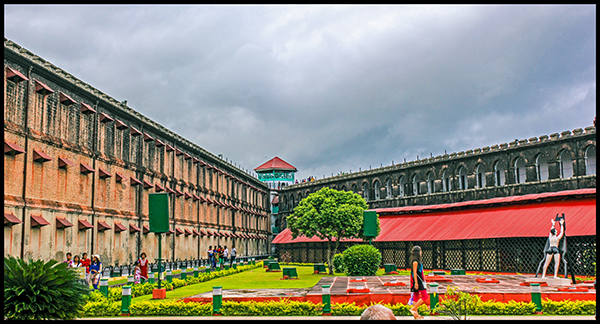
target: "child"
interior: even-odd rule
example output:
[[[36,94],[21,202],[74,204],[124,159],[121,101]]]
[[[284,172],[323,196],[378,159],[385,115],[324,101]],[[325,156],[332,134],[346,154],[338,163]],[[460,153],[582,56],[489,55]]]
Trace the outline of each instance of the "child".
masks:
[[[134,282],[135,284],[139,284],[140,283],[141,275],[141,271],[140,262],[138,261],[135,262],[134,277]]]
[[[418,314],[418,308],[421,304],[425,303],[428,299],[428,295],[427,293],[423,275],[423,266],[421,262],[422,252],[420,246],[414,246],[412,250],[411,257],[411,269],[410,282],[412,295],[413,305],[410,311],[415,319],[423,319],[423,316]]]

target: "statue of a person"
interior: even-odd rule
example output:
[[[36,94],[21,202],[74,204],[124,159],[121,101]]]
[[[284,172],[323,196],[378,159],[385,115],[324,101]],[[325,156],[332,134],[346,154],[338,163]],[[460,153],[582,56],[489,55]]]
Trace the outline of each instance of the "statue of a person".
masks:
[[[556,234],[555,223],[554,219],[551,220],[552,226],[550,230],[549,239],[549,248],[546,252],[546,257],[545,262],[543,267],[543,271],[542,278],[544,278],[546,274],[547,269],[553,257],[554,257],[554,278],[557,278],[559,268],[560,264],[560,253],[558,247],[558,245],[564,233],[564,218],[560,218],[559,222],[561,226],[560,234],[558,235]]]

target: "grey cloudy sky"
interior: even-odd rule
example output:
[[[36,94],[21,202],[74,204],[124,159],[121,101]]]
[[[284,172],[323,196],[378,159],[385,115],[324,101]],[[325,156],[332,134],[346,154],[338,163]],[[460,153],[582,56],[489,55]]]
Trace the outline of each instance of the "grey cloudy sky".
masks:
[[[221,154],[249,171],[276,155],[298,168],[297,178],[330,176],[334,174],[406,161],[487,146],[590,126],[596,114],[596,5],[443,6],[243,6],[239,5],[216,6],[138,6],[4,5],[4,36],[119,101],[127,99],[130,107],[211,152]]]

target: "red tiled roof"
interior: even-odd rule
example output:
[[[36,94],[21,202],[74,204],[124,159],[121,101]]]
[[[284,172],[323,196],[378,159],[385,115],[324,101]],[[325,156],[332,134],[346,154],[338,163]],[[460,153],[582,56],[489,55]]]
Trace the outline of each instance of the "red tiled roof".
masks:
[[[59,102],[67,106],[72,104],[76,103],[76,101],[66,94],[60,91],[59,92]]]
[[[16,80],[11,80],[14,82],[19,82],[25,80],[30,80],[17,70],[11,68],[7,66],[6,68],[7,70],[6,75],[8,80],[9,79],[18,79]]]
[[[100,221],[99,219],[97,223],[98,225],[98,231],[102,231],[107,230],[112,228],[104,221]]]
[[[50,223],[41,216],[31,215],[31,226],[34,227],[38,227],[49,225]]]
[[[139,232],[142,230],[134,224],[132,223],[129,224],[129,229],[130,233],[133,232]]]
[[[45,95],[50,93],[54,93],[54,91],[49,87],[45,84],[37,80],[34,80],[35,86],[35,91],[41,93],[42,93]]]
[[[265,171],[278,170],[293,171],[297,171],[296,167],[295,167],[288,163],[278,157],[274,157],[274,158],[266,162],[254,169],[256,171]]]
[[[36,161],[43,163],[44,162],[51,161],[52,159],[49,155],[39,150],[34,149],[33,152],[33,160]]]
[[[16,144],[4,140],[5,147],[5,151],[4,154],[14,153],[15,155],[18,154],[25,153],[25,150]]]
[[[74,164],[69,160],[67,158],[59,157],[58,160],[58,166],[59,168],[63,168],[69,166],[73,166]]]
[[[86,115],[92,114],[97,112],[91,107],[91,106],[87,104],[82,102],[81,105],[81,112]]]
[[[8,224],[10,225],[23,223],[22,221],[11,213],[6,213],[5,211],[4,218],[4,223],[5,225]]]
[[[114,223],[115,227],[115,232],[119,232],[123,231],[127,229],[125,226],[118,222],[116,222]]]
[[[87,230],[93,228],[93,225],[88,222],[87,220],[83,219],[78,219],[78,229],[81,230]]]
[[[63,228],[75,226],[73,224],[69,222],[66,218],[57,217],[56,219],[57,223],[56,222],[57,228]]]

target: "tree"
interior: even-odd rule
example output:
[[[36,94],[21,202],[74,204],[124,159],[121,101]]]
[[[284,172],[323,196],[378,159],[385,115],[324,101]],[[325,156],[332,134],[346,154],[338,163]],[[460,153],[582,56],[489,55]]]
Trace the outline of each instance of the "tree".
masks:
[[[316,236],[323,240],[327,240],[327,258],[329,274],[334,274],[332,260],[338,249],[341,238],[360,238],[365,239],[363,236],[363,211],[369,207],[366,202],[360,195],[347,191],[339,191],[325,187],[301,200],[291,215],[287,217],[287,223],[294,239],[301,235],[308,237]],[[378,220],[378,234],[380,229]]]

